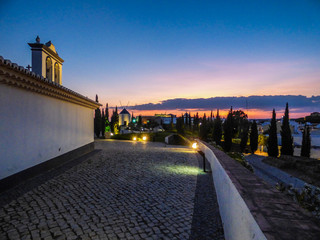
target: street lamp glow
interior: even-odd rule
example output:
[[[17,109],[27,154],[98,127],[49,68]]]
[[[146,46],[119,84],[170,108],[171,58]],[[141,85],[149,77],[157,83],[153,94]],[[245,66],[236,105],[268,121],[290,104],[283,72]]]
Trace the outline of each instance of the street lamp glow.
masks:
[[[142,140],[145,141],[147,140],[147,137],[145,136],[143,136]]]
[[[133,137],[133,141],[136,141],[138,139],[135,137]]]
[[[198,147],[198,145],[195,141],[192,145],[192,146],[193,149],[197,149]]]

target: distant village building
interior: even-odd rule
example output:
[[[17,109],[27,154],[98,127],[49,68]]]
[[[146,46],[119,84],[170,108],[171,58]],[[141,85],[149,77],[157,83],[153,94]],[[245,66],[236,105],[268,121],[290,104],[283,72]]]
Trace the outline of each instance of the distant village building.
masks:
[[[264,121],[263,123],[259,124],[258,125],[258,130],[259,134],[262,134],[268,131],[270,127],[270,121]],[[291,133],[298,133],[299,128],[299,124],[298,123],[294,121],[289,121]],[[280,134],[282,123],[282,122],[278,120],[276,124],[277,128],[277,133]]]
[[[131,121],[131,115],[125,108],[120,112],[119,117],[119,125],[122,126],[127,126]]]
[[[62,86],[62,66],[63,60],[57,53],[54,46],[51,42],[41,44],[38,36],[35,43],[30,43],[32,54],[32,72],[29,65],[28,70],[0,56],[0,130],[1,135],[0,142],[1,149],[0,154],[0,190],[20,181],[23,181],[26,176],[31,176],[40,172],[44,169],[52,167],[91,151],[94,147],[93,110],[102,106],[94,101]]]
[[[155,114],[154,119],[155,117],[155,121],[159,124],[171,124],[172,121],[174,125],[175,123],[176,125],[176,115],[170,114]]]
[[[312,117],[320,117],[320,113],[318,112],[314,112],[309,115]]]

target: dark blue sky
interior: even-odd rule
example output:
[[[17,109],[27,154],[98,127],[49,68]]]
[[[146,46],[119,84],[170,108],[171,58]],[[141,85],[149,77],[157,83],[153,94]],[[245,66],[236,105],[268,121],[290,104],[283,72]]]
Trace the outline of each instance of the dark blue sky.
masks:
[[[24,66],[31,63],[28,42],[34,42],[36,35],[40,36],[42,42],[52,41],[61,57],[65,60],[63,68],[63,85],[92,98],[98,93],[103,104],[108,101],[111,105],[128,104],[156,103],[162,100],[176,98],[206,98],[220,96],[237,96],[287,94],[312,96],[319,95],[320,83],[320,1],[149,1],[8,1],[0,0],[0,55]]]

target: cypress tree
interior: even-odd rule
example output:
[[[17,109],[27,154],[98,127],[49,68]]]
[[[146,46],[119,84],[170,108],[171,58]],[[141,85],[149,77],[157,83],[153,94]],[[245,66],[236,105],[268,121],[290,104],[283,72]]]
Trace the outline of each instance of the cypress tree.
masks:
[[[109,121],[109,114],[108,103],[106,103],[105,116],[106,120]]]
[[[282,144],[281,151],[281,155],[288,155],[293,156],[293,150],[294,152],[293,145],[293,138],[291,134],[291,131],[289,123],[289,114],[288,103],[286,103],[285,115],[283,118],[283,120],[281,128],[281,138]]]
[[[119,130],[119,117],[117,107],[116,105],[115,111],[114,109],[112,116],[111,117],[111,124],[110,122],[111,127],[111,131],[116,134],[118,134]]]
[[[217,109],[217,114],[215,120],[214,118],[213,127],[213,139],[217,145],[221,145],[222,131],[222,122],[219,115],[219,109]]]
[[[250,139],[250,144],[252,155],[257,150],[258,146],[258,133],[256,121],[254,120],[251,126]]]
[[[187,125],[188,127],[189,116],[188,118],[188,114],[186,111],[185,116],[184,124],[186,128]]]
[[[111,132],[114,132],[114,111],[113,109],[110,122],[110,126]]]
[[[242,134],[241,138],[240,147],[241,152],[244,152],[246,148],[248,140],[248,138],[249,126],[245,126],[241,134]]]
[[[182,135],[184,135],[185,132],[184,131],[183,117],[179,117],[178,119],[177,117],[176,128],[178,133]]]
[[[233,121],[232,110],[232,106],[223,125],[224,131],[224,146],[223,146],[225,151],[228,152],[231,150],[232,144],[233,126]]]
[[[199,135],[200,139],[203,139],[201,140],[207,141],[208,134],[208,130],[206,114],[204,112],[204,114],[200,127]]]
[[[182,122],[181,123],[183,126],[184,128],[184,114],[182,114],[181,117]]]
[[[171,115],[170,124],[170,130],[173,130],[174,128],[173,119],[173,115]]]
[[[115,116],[114,119],[115,117],[114,126],[114,133],[117,134],[119,133],[119,116],[117,106],[116,107],[115,111],[114,114],[115,112]]]
[[[97,137],[99,138],[100,137],[101,127],[101,111],[99,107],[95,110],[94,125],[94,132],[96,136]],[[96,95],[96,101],[98,104],[98,95]]]
[[[109,114],[108,103],[106,104],[105,115],[105,132],[110,132],[111,130],[109,119]]]
[[[268,150],[268,155],[272,157],[278,157],[279,153],[278,148],[277,128],[276,117],[276,113],[274,108],[273,110],[271,122],[269,129],[269,136],[267,144]]]
[[[199,130],[199,116],[198,111],[194,117],[194,121],[193,130],[194,132],[198,132]]]
[[[105,137],[105,134],[106,122],[104,110],[102,109],[101,124],[101,129],[102,137]]]
[[[304,127],[302,140],[301,153],[300,155],[303,157],[307,157],[310,158],[311,142],[310,134],[310,130],[308,126],[306,124]]]

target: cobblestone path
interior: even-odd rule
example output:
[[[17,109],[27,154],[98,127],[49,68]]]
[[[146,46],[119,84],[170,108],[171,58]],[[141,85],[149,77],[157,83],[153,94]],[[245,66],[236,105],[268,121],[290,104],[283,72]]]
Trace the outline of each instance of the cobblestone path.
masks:
[[[0,194],[0,239],[144,239],[205,239],[191,236],[194,210],[199,209],[194,207],[198,176],[201,171],[198,164],[198,156],[189,148],[167,147],[163,144],[157,143],[140,143],[109,141],[97,141],[95,149],[102,149],[97,154],[91,155],[84,160],[48,173],[48,178],[41,176],[29,181],[23,185],[28,190],[23,191],[21,186]],[[220,217],[216,208],[213,208],[216,219],[211,226],[218,239],[223,239]],[[38,178],[42,181],[36,183]]]

